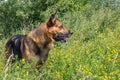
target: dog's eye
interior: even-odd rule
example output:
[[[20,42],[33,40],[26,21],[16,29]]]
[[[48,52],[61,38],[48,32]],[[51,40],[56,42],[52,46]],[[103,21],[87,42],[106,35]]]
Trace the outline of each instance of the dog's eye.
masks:
[[[62,24],[60,27],[61,28],[63,28]]]

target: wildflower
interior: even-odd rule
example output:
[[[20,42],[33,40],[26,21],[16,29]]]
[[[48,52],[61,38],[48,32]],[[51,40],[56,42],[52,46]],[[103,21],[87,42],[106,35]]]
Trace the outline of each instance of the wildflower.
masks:
[[[109,80],[109,76],[105,76],[103,80]]]
[[[20,69],[20,67],[18,66],[16,66],[16,69]]]
[[[83,80],[81,78],[78,80]]]
[[[93,74],[89,71],[88,74],[89,75]]]
[[[27,74],[24,74],[23,76],[24,78],[27,77]]]
[[[78,67],[76,67],[76,71],[78,71]]]
[[[25,64],[25,59],[22,59],[21,62],[23,64]]]
[[[76,62],[79,62],[80,59],[76,59]]]
[[[108,57],[108,61],[111,61],[111,59],[112,58]]]
[[[119,53],[118,52],[117,48],[116,50],[113,50],[114,55],[115,54]]]
[[[71,53],[70,56],[72,58],[75,56]]]
[[[60,79],[61,77],[61,76],[60,72],[56,72],[57,78]]]

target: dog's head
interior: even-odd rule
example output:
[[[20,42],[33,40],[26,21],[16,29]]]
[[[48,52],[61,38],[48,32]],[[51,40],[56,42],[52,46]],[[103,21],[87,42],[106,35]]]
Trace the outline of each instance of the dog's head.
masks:
[[[53,35],[53,39],[56,41],[66,42],[66,38],[70,37],[73,33],[74,32],[72,32],[63,26],[63,25],[55,16],[56,12],[54,15],[53,13],[50,17],[50,18],[47,23],[49,33]]]

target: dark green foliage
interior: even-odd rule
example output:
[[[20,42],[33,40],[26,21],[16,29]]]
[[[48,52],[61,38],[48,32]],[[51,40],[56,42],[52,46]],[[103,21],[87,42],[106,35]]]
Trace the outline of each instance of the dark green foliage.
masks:
[[[119,13],[120,13],[120,10],[118,10],[120,6],[119,5],[120,1],[114,0],[4,0],[6,1],[2,0],[0,2],[0,34],[7,36],[8,35],[12,34],[12,33],[17,31],[18,29],[22,29],[26,27],[31,28],[30,24],[35,25],[44,21],[47,19],[46,16],[48,17],[52,12],[58,11],[58,16],[63,17],[65,13],[70,12],[70,13],[78,11],[82,14],[87,18],[87,20],[91,21],[91,16],[95,13],[101,10],[102,9],[104,9],[106,14],[104,17],[104,19],[100,24],[99,31],[102,32],[106,26],[110,24],[111,22],[119,19],[119,15],[115,15]],[[111,20],[107,17],[109,16],[108,13],[112,10],[117,12],[112,12],[114,13],[110,16],[115,16],[113,20]]]
[[[47,4],[47,0],[9,0],[5,1],[1,1],[0,4],[0,27],[2,27],[2,31],[1,29],[0,31],[3,35],[7,35],[10,34],[11,30],[12,32],[17,30],[18,29],[22,28],[31,24],[32,24],[44,21],[44,16],[42,12],[46,11],[47,7],[49,7],[48,3],[49,4],[48,2]],[[52,6],[52,3],[51,4]]]

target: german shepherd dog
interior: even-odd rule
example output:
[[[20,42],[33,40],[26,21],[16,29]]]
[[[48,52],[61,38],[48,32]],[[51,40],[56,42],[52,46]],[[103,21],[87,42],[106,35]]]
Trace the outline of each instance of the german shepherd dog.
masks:
[[[29,33],[25,35],[15,35],[8,40],[5,47],[6,48],[5,52],[5,56],[7,60],[13,53],[13,59],[14,57],[16,61],[16,55],[18,60],[23,59],[23,58],[29,61],[33,60],[31,59],[36,59],[37,61],[37,65],[42,65],[47,60],[49,53],[49,52],[53,45],[56,41],[66,42],[66,38],[72,35],[73,34],[70,30],[66,29],[63,25],[55,16],[56,13],[55,13],[50,16],[49,20],[43,23],[38,27],[33,30]]]

